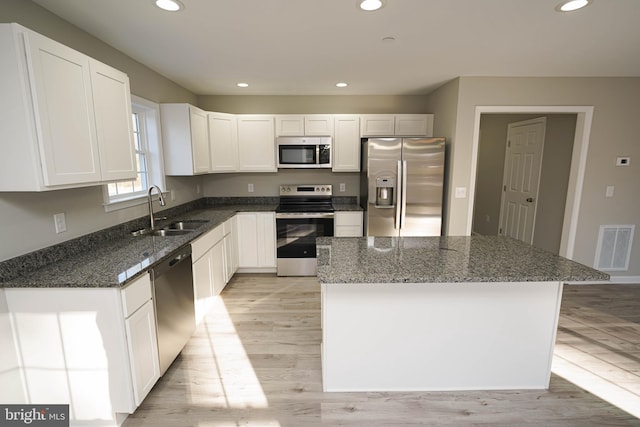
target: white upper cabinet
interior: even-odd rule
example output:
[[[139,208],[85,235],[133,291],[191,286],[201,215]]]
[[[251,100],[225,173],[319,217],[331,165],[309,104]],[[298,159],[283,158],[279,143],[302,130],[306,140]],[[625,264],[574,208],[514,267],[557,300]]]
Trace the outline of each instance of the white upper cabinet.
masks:
[[[276,136],[334,136],[334,115],[318,115],[276,115]]]
[[[433,120],[434,116],[431,114],[400,114],[395,116],[395,135],[402,136],[422,136],[429,137],[433,136]]]
[[[360,118],[356,115],[334,115],[334,136],[332,148],[333,156],[332,171],[337,172],[356,172],[360,171]]]
[[[246,172],[277,172],[275,150],[275,140],[274,115],[237,115],[238,135],[239,163],[239,171]]]
[[[210,153],[208,113],[194,106],[183,103],[160,104],[165,165],[165,174],[170,175],[195,175],[210,172]]]
[[[361,115],[361,137],[389,136],[412,136],[421,137],[419,136],[429,137],[433,136],[433,120],[434,116],[431,114],[374,114],[370,115]]]
[[[130,132],[130,99],[127,76],[100,63],[79,52],[16,24],[0,24],[0,90],[3,100],[0,110],[0,142],[3,154],[0,164],[0,191],[40,191],[100,184],[108,180],[136,178],[133,168],[133,138]]]
[[[239,167],[238,150],[237,120],[235,115],[231,114],[213,112],[208,114],[209,126],[209,132],[211,155],[211,172],[237,172]]]
[[[129,80],[126,74],[109,66],[92,59],[90,63],[96,119],[97,136],[102,177],[102,181],[129,179],[135,178],[137,173],[135,146],[133,139],[132,119]]]

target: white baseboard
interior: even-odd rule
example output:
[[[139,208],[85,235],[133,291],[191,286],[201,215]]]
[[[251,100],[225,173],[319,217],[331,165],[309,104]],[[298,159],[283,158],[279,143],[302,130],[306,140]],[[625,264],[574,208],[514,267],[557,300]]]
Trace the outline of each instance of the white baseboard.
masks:
[[[610,276],[610,283],[613,284],[639,284],[640,286],[640,276]]]

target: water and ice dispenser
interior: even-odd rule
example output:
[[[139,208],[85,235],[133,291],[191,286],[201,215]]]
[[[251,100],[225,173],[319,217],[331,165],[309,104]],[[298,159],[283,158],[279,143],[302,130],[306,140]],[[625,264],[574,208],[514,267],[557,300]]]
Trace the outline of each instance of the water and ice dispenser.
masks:
[[[394,207],[394,194],[395,182],[394,178],[376,178],[376,201],[375,205],[378,207]]]

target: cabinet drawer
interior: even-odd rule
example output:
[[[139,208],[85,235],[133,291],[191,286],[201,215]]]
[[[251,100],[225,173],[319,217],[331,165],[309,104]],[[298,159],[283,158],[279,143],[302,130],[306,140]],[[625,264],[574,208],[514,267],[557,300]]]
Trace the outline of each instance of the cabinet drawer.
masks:
[[[152,294],[150,277],[148,273],[145,274],[130,284],[123,288],[121,293],[125,318],[129,317],[132,314],[139,308],[152,298]]]
[[[336,226],[360,226],[362,221],[362,212],[351,212],[347,213],[343,212],[336,212],[334,220]]]
[[[223,230],[223,225],[221,224],[216,227],[198,238],[191,243],[192,249],[192,260],[195,261],[197,260],[210,250],[216,243],[222,239],[224,235]]]

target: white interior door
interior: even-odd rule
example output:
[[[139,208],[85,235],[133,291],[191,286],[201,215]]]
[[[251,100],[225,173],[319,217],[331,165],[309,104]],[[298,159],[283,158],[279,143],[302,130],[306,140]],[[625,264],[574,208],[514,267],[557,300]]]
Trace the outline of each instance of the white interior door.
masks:
[[[546,117],[519,122],[509,123],[508,128],[507,144],[503,180],[503,192],[501,206],[499,234],[511,237],[522,241],[531,245],[533,239],[535,216],[536,210],[546,124]]]

